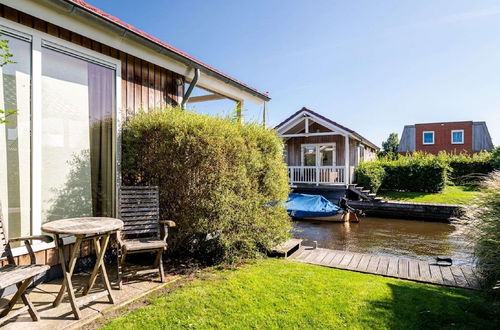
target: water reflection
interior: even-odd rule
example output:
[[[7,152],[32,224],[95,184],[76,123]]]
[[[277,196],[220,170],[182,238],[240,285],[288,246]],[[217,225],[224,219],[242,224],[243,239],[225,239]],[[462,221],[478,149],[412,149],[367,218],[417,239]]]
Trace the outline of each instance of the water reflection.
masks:
[[[312,245],[312,241],[318,241],[318,247],[379,255],[407,257],[426,261],[438,256],[448,256],[453,258],[454,264],[467,265],[472,264],[472,247],[463,236],[460,228],[449,224],[418,221],[375,218],[362,218],[360,223],[340,223],[295,221],[294,226],[294,237],[305,239],[304,245]]]

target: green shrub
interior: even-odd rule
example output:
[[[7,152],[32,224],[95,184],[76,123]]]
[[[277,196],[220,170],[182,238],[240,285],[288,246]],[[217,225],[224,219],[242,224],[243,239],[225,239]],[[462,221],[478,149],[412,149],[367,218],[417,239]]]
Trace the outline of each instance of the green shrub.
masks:
[[[379,161],[385,172],[384,179],[382,183],[381,189],[385,190],[402,191],[427,192],[439,192],[443,190],[446,184],[448,167],[447,163],[436,157],[431,155],[418,153],[415,153],[411,156],[394,159],[382,158]]]
[[[358,184],[365,188],[370,189],[371,192],[376,193],[379,189],[382,184],[385,175],[385,171],[379,162],[373,161],[371,162],[364,162],[359,165],[355,170],[356,178]]]
[[[255,124],[238,124],[229,119],[208,116],[178,109],[160,109],[136,115],[125,124],[123,131],[123,182],[129,185],[158,185],[160,189],[160,208],[163,219],[172,219],[178,224],[168,248],[177,253],[189,251],[206,260],[232,262],[240,258],[251,257],[284,241],[288,236],[291,225],[285,209],[281,206],[288,196],[288,178],[282,154],[283,144],[274,131],[263,128]]]
[[[497,146],[492,152],[492,165],[496,170],[500,170],[500,146]]]
[[[467,224],[468,232],[474,242],[475,256],[477,260],[477,265],[479,269],[487,287],[492,287],[500,281],[500,171],[495,171],[488,176],[481,186],[479,195],[474,204],[468,207],[462,219],[463,222]]]
[[[481,152],[473,155],[465,154],[453,155],[442,153],[438,156],[444,161],[448,163],[450,168],[449,179],[456,185],[464,185],[477,184],[493,170],[492,154],[488,152]]]

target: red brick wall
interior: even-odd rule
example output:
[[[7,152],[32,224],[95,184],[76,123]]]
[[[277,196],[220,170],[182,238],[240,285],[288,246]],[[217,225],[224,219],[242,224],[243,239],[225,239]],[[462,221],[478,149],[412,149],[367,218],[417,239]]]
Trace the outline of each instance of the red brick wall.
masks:
[[[421,151],[429,153],[436,154],[440,151],[445,151],[455,153],[467,152],[472,153],[472,121],[466,122],[454,122],[440,123],[418,124],[415,125],[416,131],[416,151]],[[464,144],[451,144],[451,130],[464,130]],[[434,145],[423,145],[423,131],[434,131]]]

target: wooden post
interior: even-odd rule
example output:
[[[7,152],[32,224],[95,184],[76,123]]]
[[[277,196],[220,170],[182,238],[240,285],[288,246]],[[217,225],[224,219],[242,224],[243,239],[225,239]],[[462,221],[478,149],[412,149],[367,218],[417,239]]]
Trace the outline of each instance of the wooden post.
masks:
[[[350,171],[349,160],[350,156],[349,155],[349,139],[348,135],[344,135],[345,151],[344,155],[345,159],[344,179],[346,186],[348,186],[350,182],[350,176],[349,169]]]
[[[267,102],[264,102],[263,107],[263,125],[264,129],[266,127],[267,115]]]
[[[241,101],[237,101],[236,106],[236,114],[238,121],[238,122],[242,123],[243,121],[243,100],[239,100]]]

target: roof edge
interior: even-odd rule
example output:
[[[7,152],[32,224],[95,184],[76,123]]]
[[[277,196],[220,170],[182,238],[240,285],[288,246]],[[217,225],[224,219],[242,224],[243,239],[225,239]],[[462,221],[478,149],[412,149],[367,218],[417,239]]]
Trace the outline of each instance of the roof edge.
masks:
[[[292,119],[298,115],[302,112],[307,112],[333,125],[338,127],[343,130],[347,132],[352,136],[356,137],[362,142],[368,145],[377,150],[380,150],[380,147],[370,141],[355,131],[332,120],[306,107],[302,107],[302,108],[294,113],[273,128],[277,130],[283,126]]]
[[[53,3],[68,4],[78,7],[78,8],[106,22],[116,26],[144,40],[161,47],[171,54],[175,56],[176,59],[180,60],[194,68],[198,68],[206,73],[216,77],[223,81],[232,85],[264,101],[270,101],[271,99],[267,92],[265,93],[257,90],[211,66],[200,61],[186,53],[137,28],[89,4],[82,0],[48,0]]]

